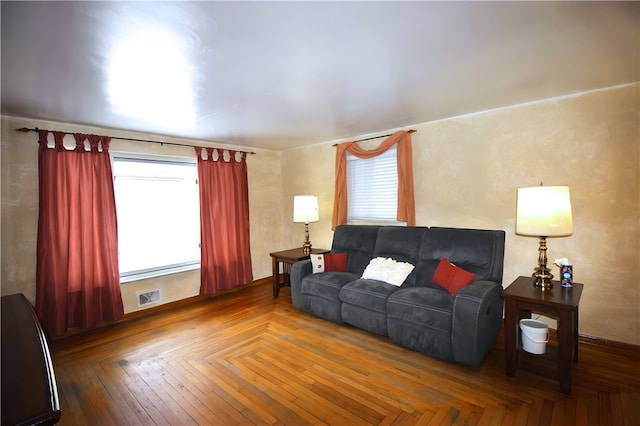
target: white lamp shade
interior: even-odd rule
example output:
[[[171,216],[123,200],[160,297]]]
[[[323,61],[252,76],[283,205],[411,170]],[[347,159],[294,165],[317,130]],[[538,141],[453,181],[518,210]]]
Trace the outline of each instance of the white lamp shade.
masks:
[[[294,197],[294,202],[293,221],[305,223],[311,222],[315,222],[319,220],[318,205],[317,197],[312,195],[298,195]]]
[[[542,236],[546,237],[567,236],[573,233],[572,215],[569,186],[537,186],[537,187],[518,188],[517,203],[516,234],[531,236]]]

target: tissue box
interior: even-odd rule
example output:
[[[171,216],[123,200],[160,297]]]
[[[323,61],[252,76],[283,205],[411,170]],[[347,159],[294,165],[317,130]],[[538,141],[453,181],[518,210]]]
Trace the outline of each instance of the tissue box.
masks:
[[[573,266],[571,265],[561,265],[560,268],[560,278],[561,286],[569,288],[572,287],[573,281]]]

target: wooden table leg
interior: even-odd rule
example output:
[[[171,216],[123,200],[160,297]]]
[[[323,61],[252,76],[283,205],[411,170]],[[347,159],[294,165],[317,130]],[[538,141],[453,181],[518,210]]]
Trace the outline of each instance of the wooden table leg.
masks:
[[[273,297],[278,297],[279,293],[280,282],[279,263],[277,258],[276,257],[272,257],[272,264],[273,286]]]
[[[516,306],[516,302],[512,300],[505,300],[505,307],[504,332],[505,371],[508,376],[514,376],[516,369],[518,360],[517,345],[517,324],[518,318]]]
[[[572,370],[572,362],[574,357],[576,337],[574,333],[575,328],[574,321],[574,312],[566,310],[560,310],[558,320],[558,333],[559,349],[558,370],[561,391],[566,394],[571,394]]]

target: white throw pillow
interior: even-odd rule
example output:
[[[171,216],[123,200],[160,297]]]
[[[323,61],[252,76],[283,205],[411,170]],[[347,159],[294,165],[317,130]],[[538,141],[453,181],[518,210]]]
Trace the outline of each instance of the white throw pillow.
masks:
[[[325,268],[324,255],[322,254],[311,254],[310,259],[312,264],[313,270],[314,275],[316,273],[324,272]]]
[[[396,286],[401,286],[404,281],[414,268],[414,265],[406,262],[399,262],[389,258],[378,257],[373,259],[372,259],[364,271],[362,277],[364,279],[374,279],[386,282]]]

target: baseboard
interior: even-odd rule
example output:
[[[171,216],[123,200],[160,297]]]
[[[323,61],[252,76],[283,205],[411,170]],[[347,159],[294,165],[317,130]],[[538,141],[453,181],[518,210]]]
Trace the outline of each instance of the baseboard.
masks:
[[[604,338],[582,334],[578,334],[578,339],[579,343],[602,346],[629,351],[636,352],[640,353],[640,345],[636,345],[628,343],[616,341]],[[549,328],[549,337],[552,339],[557,339],[557,330],[553,328]]]
[[[579,334],[579,342],[586,344],[598,345],[640,353],[640,345],[636,345],[624,342],[621,342],[598,337],[583,334]]]

